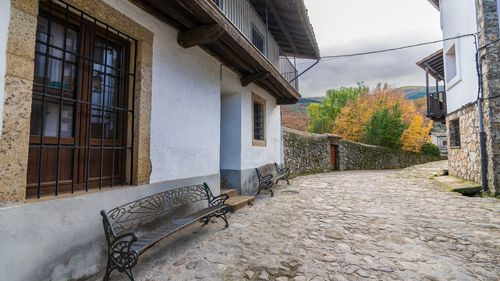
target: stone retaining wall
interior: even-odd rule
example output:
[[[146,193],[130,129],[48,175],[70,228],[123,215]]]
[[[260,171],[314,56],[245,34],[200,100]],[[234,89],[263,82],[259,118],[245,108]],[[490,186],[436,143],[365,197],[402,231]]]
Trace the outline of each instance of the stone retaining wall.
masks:
[[[341,139],[339,149],[339,158],[340,170],[361,170],[384,169],[392,169],[403,168],[428,162],[442,160],[443,158],[439,156],[431,156],[413,152],[398,150],[382,147],[357,143]]]
[[[369,145],[357,143],[345,140],[339,140],[331,135],[319,135],[291,129],[287,128],[283,128],[283,139],[285,166],[290,169],[291,173],[296,175],[311,172],[320,172],[330,170],[330,166],[331,144],[338,145],[338,157],[337,162],[340,170],[362,170],[385,169],[394,169],[407,167],[428,162],[446,159],[442,157],[426,155],[419,153],[391,149],[383,147]]]
[[[291,173],[296,175],[311,172],[327,171],[330,167],[330,143],[327,136],[304,132],[287,128],[283,128],[283,141],[284,151],[285,167],[289,168]]]

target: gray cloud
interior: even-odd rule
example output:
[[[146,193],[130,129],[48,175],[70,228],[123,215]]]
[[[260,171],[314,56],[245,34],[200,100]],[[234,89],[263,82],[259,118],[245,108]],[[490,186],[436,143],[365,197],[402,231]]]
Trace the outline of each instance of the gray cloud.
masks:
[[[358,82],[363,82],[369,86],[374,86],[378,83],[388,83],[394,87],[424,85],[425,81],[424,72],[417,66],[416,62],[441,48],[441,44],[428,45],[430,46],[419,47],[385,53],[346,58],[342,58],[323,61],[300,78],[300,93],[305,97],[324,96],[327,89],[338,88],[344,86],[354,86]],[[437,38],[431,38],[423,32],[414,31],[410,39],[408,34],[396,34],[382,38],[376,38],[352,40],[344,44],[340,45],[322,47],[320,53],[324,56],[331,55],[346,54],[390,48],[433,40]],[[314,62],[308,61],[301,61],[298,66],[301,71]]]

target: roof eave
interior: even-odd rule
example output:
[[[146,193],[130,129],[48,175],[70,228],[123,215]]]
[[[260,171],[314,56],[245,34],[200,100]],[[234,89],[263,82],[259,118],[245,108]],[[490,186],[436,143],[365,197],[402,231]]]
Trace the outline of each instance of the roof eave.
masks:
[[[440,9],[439,0],[428,0],[431,4],[432,5],[439,11],[440,11]]]

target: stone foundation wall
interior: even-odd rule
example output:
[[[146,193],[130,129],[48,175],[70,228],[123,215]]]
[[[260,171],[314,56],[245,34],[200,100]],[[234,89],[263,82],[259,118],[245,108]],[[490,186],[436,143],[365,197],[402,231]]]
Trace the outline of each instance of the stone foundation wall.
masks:
[[[457,120],[459,120],[460,136],[460,147],[449,147],[448,152],[449,171],[450,175],[476,182],[481,182],[481,165],[478,115],[477,104],[471,104],[448,115],[446,119],[446,122],[448,138],[450,145],[450,122]]]
[[[283,143],[284,151],[285,167],[289,168],[291,173],[296,175],[308,172],[313,172],[326,171],[330,169],[330,143],[327,136],[304,132],[287,128],[283,128]]]
[[[387,169],[392,169],[403,168],[428,162],[442,160],[443,158],[439,156],[431,156],[413,152],[398,150],[382,147],[357,143],[341,139],[339,149],[339,160],[340,170],[364,170]]]

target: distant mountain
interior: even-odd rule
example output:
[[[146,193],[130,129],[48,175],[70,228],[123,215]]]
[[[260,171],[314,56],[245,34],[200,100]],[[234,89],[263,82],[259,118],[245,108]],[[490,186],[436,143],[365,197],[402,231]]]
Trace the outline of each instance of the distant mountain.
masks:
[[[398,89],[405,91],[405,98],[409,100],[414,100],[418,99],[423,98],[426,96],[426,87],[424,86],[405,86]],[[434,87],[430,87],[430,92],[435,92],[436,87],[435,86]],[[445,87],[441,86],[440,85],[439,90],[443,90],[444,88]]]
[[[307,113],[308,106],[312,103],[321,103],[326,97],[310,97],[301,99],[295,104],[282,106],[282,118],[283,126],[294,129],[305,131],[309,120]],[[426,87],[422,86],[406,86],[397,89],[403,90],[405,94],[405,98],[409,100],[415,100],[425,98],[426,94]],[[435,92],[435,87],[430,87],[431,92]],[[444,89],[440,86],[440,90]]]
[[[296,104],[282,106],[282,122],[284,127],[290,128],[298,130],[306,131],[309,118],[307,114],[307,110],[308,106],[312,103],[320,103],[326,97],[312,97],[310,98],[303,98],[299,100]]]

